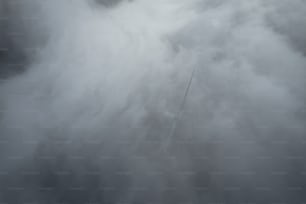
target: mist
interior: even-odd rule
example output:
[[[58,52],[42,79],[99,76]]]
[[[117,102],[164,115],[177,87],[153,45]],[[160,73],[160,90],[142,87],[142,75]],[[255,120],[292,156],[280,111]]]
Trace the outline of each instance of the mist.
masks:
[[[306,179],[305,153],[306,119],[306,2],[302,0],[205,0],[61,0],[44,1],[38,0],[0,0],[0,203],[16,203],[126,204],[163,203],[167,204],[264,203],[305,203]]]

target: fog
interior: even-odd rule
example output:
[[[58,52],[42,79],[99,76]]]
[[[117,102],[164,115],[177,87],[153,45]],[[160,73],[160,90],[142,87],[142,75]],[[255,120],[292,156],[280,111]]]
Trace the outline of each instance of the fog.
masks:
[[[0,203],[56,203],[155,204],[275,203],[305,203],[306,179],[305,153],[306,138],[306,2],[302,0],[145,0],[0,0]]]

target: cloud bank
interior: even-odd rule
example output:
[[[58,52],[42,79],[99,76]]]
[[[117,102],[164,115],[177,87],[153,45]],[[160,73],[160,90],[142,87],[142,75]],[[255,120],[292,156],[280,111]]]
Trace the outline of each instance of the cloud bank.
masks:
[[[305,103],[306,47],[306,3],[302,0],[255,0],[251,2],[240,0],[135,0],[131,1],[91,0],[81,0],[25,1],[18,0],[0,3],[1,18],[0,43],[1,47],[0,122],[0,202],[17,203],[23,202],[54,203],[276,203],[305,203],[305,167],[304,162],[306,125]]]

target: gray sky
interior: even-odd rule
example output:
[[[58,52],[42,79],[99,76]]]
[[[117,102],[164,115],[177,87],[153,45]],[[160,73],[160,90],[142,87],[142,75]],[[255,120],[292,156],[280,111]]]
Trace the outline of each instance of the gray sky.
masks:
[[[23,202],[54,203],[196,203],[306,203],[305,188],[306,91],[306,2],[302,0],[153,0],[113,1],[100,0],[2,1],[0,3],[0,142],[0,202],[18,203]]]

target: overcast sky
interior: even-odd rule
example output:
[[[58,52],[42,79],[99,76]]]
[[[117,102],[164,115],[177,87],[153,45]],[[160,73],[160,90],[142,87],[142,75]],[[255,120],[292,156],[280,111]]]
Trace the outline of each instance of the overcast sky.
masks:
[[[181,203],[306,203],[306,168],[305,164],[306,126],[306,1],[302,0],[78,0],[27,1],[22,0],[0,0],[0,203],[109,203],[129,203],[133,204],[154,203],[176,204]]]

